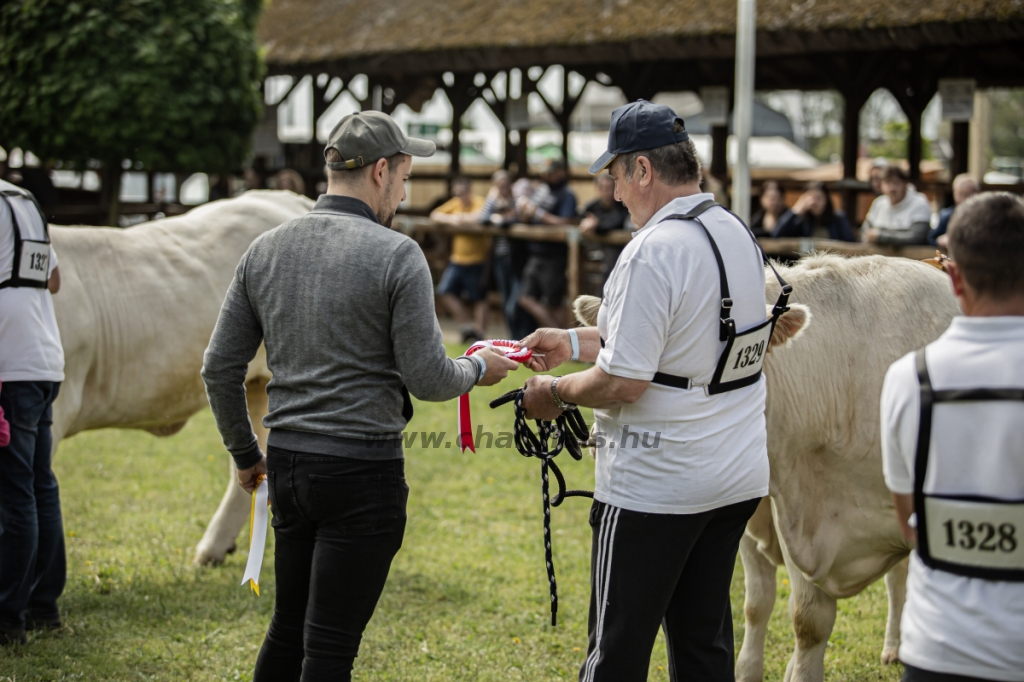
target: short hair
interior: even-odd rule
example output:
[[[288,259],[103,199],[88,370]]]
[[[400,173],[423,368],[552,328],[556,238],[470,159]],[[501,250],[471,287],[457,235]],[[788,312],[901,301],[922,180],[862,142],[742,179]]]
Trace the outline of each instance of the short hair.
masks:
[[[956,209],[949,223],[948,234],[950,257],[956,262],[969,286],[979,294],[998,300],[1024,295],[1024,269],[1020,266],[1024,257],[1024,201],[1018,196],[1004,192],[986,192],[971,197]]]
[[[654,171],[664,183],[671,185],[681,185],[693,182],[700,183],[702,179],[700,162],[698,158],[696,148],[692,140],[688,139],[679,142],[652,149],[626,153],[620,155],[625,177],[631,180],[638,158],[642,156],[649,160]],[[679,133],[684,131],[682,124],[677,120],[673,131]]]
[[[456,185],[463,184],[471,187],[472,184],[470,179],[465,176],[454,176],[451,181],[451,186],[453,189]]]
[[[899,180],[903,182],[909,182],[909,177],[908,173],[898,166],[894,165],[888,165],[885,169],[882,177],[883,181]]]
[[[375,165],[376,161],[367,165],[349,170],[332,170],[328,168],[328,176],[347,182],[354,182],[359,179]],[[394,174],[402,160],[404,153],[400,152],[393,155],[386,157],[390,174]],[[330,147],[325,152],[325,161],[328,163],[337,163],[345,160],[337,149]]]
[[[955,176],[950,187],[955,191],[957,187],[967,184],[971,185],[976,193],[981,188],[975,177],[968,173],[962,173]]]

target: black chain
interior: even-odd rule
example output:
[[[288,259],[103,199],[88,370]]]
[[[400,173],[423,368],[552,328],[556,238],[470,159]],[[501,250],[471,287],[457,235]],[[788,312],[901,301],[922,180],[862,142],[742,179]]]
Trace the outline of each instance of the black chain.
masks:
[[[567,497],[593,497],[593,492],[584,490],[566,490],[565,479],[553,459],[565,449],[577,461],[582,459],[582,449],[589,437],[587,426],[578,409],[574,407],[562,413],[554,422],[535,420],[538,428],[536,435],[529,427],[522,404],[525,389],[519,389],[509,392],[490,402],[490,407],[495,408],[513,401],[515,410],[514,437],[517,450],[525,457],[535,457],[541,460],[541,464],[545,558],[550,593],[552,626],[557,624],[557,584],[553,562],[550,523],[552,506],[558,507]],[[549,494],[549,469],[554,473],[559,490],[553,500]],[[552,439],[555,447],[548,449]]]

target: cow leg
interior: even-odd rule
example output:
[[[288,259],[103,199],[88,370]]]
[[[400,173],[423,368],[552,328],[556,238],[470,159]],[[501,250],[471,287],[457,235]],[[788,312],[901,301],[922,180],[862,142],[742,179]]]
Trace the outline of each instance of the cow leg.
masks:
[[[248,520],[251,504],[251,497],[238,485],[233,461],[230,466],[228,485],[220,504],[195,552],[194,563],[198,565],[219,564],[223,562],[227,554],[234,551],[238,534]],[[261,449],[266,452],[267,430],[261,422],[267,411],[266,379],[256,378],[246,383],[248,412]]]
[[[740,541],[740,552],[744,568],[745,590],[744,608],[745,622],[745,629],[743,641],[736,665],[736,682],[761,682],[764,677],[764,649],[768,623],[774,607],[776,596],[776,579],[777,567],[763,554],[757,549],[757,541],[746,532]],[[768,507],[768,520],[771,521],[771,513]]]
[[[824,675],[824,659],[825,651],[836,617],[836,600],[804,577],[797,567],[787,560],[787,567],[792,589],[790,600],[790,610],[796,641],[795,651],[787,667],[784,682],[822,682]]]
[[[906,584],[908,572],[908,558],[904,558],[891,569],[885,576],[885,582],[888,599],[888,612],[884,645],[881,657],[883,664],[888,665],[898,661],[898,653],[901,636],[900,626],[902,613],[906,596]]]

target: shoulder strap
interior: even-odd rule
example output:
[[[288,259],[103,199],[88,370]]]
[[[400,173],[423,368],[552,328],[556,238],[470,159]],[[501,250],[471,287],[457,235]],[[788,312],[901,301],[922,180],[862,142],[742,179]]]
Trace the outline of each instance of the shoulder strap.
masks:
[[[927,565],[932,565],[926,529],[924,484],[927,471],[930,447],[934,393],[927,366],[925,348],[917,350],[915,357],[917,374],[920,388],[920,412],[914,470],[914,502],[918,533],[917,543],[919,555]]]

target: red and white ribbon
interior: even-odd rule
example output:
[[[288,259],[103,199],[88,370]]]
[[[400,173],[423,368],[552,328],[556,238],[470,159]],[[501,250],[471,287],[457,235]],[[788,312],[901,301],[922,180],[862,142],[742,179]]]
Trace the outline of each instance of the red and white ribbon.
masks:
[[[510,359],[522,363],[526,362],[532,357],[532,351],[515,341],[502,339],[477,341],[466,350],[465,355],[469,356],[482,348],[490,348],[498,352],[502,352]],[[467,393],[460,396],[458,400],[457,424],[458,442],[461,452],[465,452],[466,448],[475,453],[470,407],[469,394]]]

